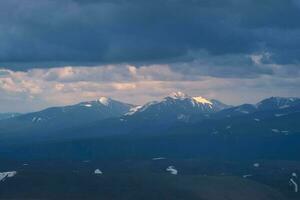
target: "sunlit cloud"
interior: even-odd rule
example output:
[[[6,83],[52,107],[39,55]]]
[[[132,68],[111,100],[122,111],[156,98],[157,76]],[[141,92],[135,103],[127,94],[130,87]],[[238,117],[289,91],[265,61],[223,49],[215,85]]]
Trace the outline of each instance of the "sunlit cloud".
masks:
[[[57,68],[45,69],[31,69],[27,71],[14,71],[6,69],[0,69],[0,109],[3,111],[19,111],[24,112],[41,109],[46,107],[73,104],[83,101],[93,100],[97,99],[101,96],[107,96],[119,100],[135,104],[142,104],[148,101],[157,100],[165,96],[174,91],[182,91],[191,95],[218,99],[230,104],[237,104],[247,102],[255,102],[264,97],[271,96],[299,96],[300,94],[296,88],[300,86],[300,80],[299,76],[285,76],[286,68],[270,63],[263,63],[260,56],[253,58],[260,67],[270,68],[272,71],[272,75],[266,74],[254,77],[220,77],[212,76],[196,72],[186,71],[185,72],[178,70],[173,66],[165,64],[161,65],[144,65],[140,66],[126,65],[107,65],[91,67],[75,67],[69,66]]]

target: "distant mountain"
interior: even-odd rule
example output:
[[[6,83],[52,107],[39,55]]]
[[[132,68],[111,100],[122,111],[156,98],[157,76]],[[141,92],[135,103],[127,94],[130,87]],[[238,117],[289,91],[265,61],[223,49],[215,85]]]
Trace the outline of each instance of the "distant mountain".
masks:
[[[87,132],[88,137],[99,137],[109,135],[117,135],[119,134],[124,135],[129,134],[145,135],[161,133],[177,123],[192,123],[206,119],[209,119],[211,114],[215,113],[225,108],[230,107],[218,101],[214,100],[211,101],[202,97],[192,97],[180,92],[174,92],[164,98],[160,101],[149,102],[143,106],[138,106],[134,107],[127,113],[119,118],[112,118],[100,121],[78,128],[75,130],[68,130],[69,132],[78,133],[75,137],[81,137],[83,132]]]
[[[300,128],[298,124],[300,109],[300,102],[298,98],[284,98],[274,97],[263,100],[256,104],[245,104],[233,107],[224,104],[216,100],[209,100],[202,97],[192,97],[180,92],[175,92],[159,101],[150,102],[142,106],[134,106],[129,104],[125,104],[108,98],[101,98],[97,101],[85,102],[70,106],[51,108],[41,111],[20,116],[12,119],[4,120],[0,121],[0,137],[28,138],[32,139],[43,138],[54,138],[59,140],[69,138],[95,138],[104,136],[129,135],[139,137],[146,135],[179,134],[183,133],[211,135],[242,135],[246,136],[255,135],[273,135],[277,133],[285,135],[292,134],[300,132]]]
[[[42,111],[25,114],[14,118],[3,120],[0,123],[0,132],[6,133],[15,132],[29,133],[40,132],[41,134],[44,132],[49,132],[53,131],[60,130],[70,127],[75,127],[101,120],[109,118],[118,117],[123,115],[128,112],[134,106],[129,104],[120,102],[106,97],[102,97],[95,101],[83,102],[75,105],[60,107],[54,107],[43,110]]]
[[[266,99],[265,99],[256,104],[257,109],[260,110],[272,110],[283,109],[291,107],[298,106],[300,105],[300,98],[293,98],[275,97],[271,97]]]
[[[152,120],[135,116],[135,114],[112,118],[96,121],[76,127],[62,129],[51,133],[52,139],[38,132],[33,136],[25,136],[21,130],[18,136],[23,135],[18,142],[13,141],[14,146],[9,146],[8,140],[1,135],[0,148],[4,152],[11,151],[10,155],[19,156],[27,159],[28,157],[37,158],[43,158],[48,157],[63,159],[71,157],[75,159],[89,160],[94,158],[107,160],[115,158],[142,158],[146,156],[152,157],[157,156],[182,158],[194,156],[203,158],[240,159],[261,159],[300,160],[299,154],[300,146],[300,108],[296,105],[286,108],[272,110],[244,113],[239,115],[221,118],[213,118],[214,113],[208,117],[198,121],[182,121],[180,120],[164,122],[164,118]],[[283,115],[274,115],[280,110],[286,109],[294,110],[293,112]],[[40,136],[43,142],[36,140],[34,146],[32,141]],[[241,107],[244,108],[249,108],[247,104]],[[21,150],[16,147],[21,144]],[[253,106],[249,106],[250,110]],[[224,110],[218,112],[224,112]]]
[[[159,121],[162,123],[177,121],[182,121],[187,122],[193,120],[194,117],[201,118],[208,118],[209,114],[214,113],[226,108],[231,107],[216,100],[211,101],[200,96],[196,97],[192,97],[185,94],[181,92],[174,92],[160,101],[155,101],[148,103],[143,106],[138,107],[132,112],[128,113],[129,118],[133,119],[144,120],[152,120]]]
[[[183,132],[187,134],[198,133],[204,135],[210,135],[232,137],[268,137],[291,136],[300,134],[300,98],[292,98],[272,97],[263,100],[255,104],[245,104],[222,110],[212,114],[207,118],[201,121],[194,123],[177,124],[165,131],[173,134],[177,133],[178,134]]]
[[[244,104],[226,109],[223,110],[217,113],[212,117],[215,118],[223,118],[242,116],[244,115],[256,113],[257,117],[267,117],[278,116],[300,111],[300,98],[293,98],[275,97],[271,97],[261,101],[256,104]]]
[[[0,113],[0,120],[8,119],[11,118],[16,117],[22,115],[19,113]]]
[[[197,133],[205,135],[223,135],[227,136],[228,134],[235,135],[243,135],[247,137],[255,135],[259,136],[287,135],[300,133],[300,98],[292,98],[272,97],[261,101],[256,104],[244,104],[239,106],[231,107],[221,104],[213,103],[213,100],[203,100],[196,103],[194,98],[183,94],[178,94],[166,97],[163,101],[147,104],[143,107],[139,108],[136,112],[132,114],[132,118],[126,118],[122,117],[124,127],[130,127],[132,132],[140,134],[142,133],[163,134]],[[133,126],[134,122],[139,125]]]

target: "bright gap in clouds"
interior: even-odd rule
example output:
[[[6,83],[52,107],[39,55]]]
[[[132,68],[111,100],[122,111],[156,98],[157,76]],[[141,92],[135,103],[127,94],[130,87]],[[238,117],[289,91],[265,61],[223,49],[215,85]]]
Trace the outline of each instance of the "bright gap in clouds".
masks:
[[[148,101],[157,100],[165,96],[174,91],[181,91],[193,96],[202,96],[217,99],[229,104],[253,103],[269,96],[299,96],[291,85],[298,87],[300,83],[299,77],[288,77],[272,75],[263,75],[251,78],[219,77],[194,73],[184,73],[175,69],[169,65],[151,65],[139,67],[125,64],[123,65],[110,65],[94,67],[73,67],[69,66],[57,68],[45,69],[32,69],[24,72],[8,70],[4,68],[0,70],[0,112],[26,112],[33,111],[52,106],[56,106],[74,104],[82,101],[95,100],[102,96],[110,97],[122,101],[135,104],[143,104]]]

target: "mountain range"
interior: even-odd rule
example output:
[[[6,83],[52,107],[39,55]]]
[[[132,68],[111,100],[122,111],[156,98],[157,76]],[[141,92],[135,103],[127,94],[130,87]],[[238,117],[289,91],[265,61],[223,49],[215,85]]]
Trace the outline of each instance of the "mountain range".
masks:
[[[8,118],[0,121],[0,132],[4,135],[13,133],[17,136],[21,135],[26,136],[35,133],[41,133],[46,132],[48,133],[57,131],[98,121],[109,118],[118,117],[123,115],[130,111],[134,106],[129,104],[123,103],[106,97],[102,97],[95,101],[82,102],[74,105],[59,107],[52,107],[41,111],[19,115],[19,116]]]
[[[294,98],[273,97],[262,100],[256,104],[245,104],[237,106],[233,106],[227,105],[217,100],[210,100],[199,96],[195,98],[181,92],[174,92],[159,101],[149,102],[142,106],[138,106],[114,100],[106,97],[102,97],[95,101],[83,102],[75,105],[60,107],[53,107],[37,112],[30,113],[4,119],[0,121],[0,137],[10,139],[26,139],[30,140],[49,139],[84,138],[99,137],[111,135],[125,135],[131,133],[137,133],[137,135],[149,134],[153,135],[171,133],[176,133],[180,130],[184,132],[193,132],[197,129],[201,130],[199,134],[223,134],[228,133],[253,135],[257,134],[264,135],[281,134],[285,135],[294,134],[300,132],[298,122],[300,114],[300,98]]]

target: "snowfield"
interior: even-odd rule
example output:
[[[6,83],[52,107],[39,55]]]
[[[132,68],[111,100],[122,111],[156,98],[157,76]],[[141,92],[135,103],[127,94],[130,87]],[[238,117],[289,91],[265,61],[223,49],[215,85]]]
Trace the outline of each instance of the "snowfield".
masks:
[[[6,178],[10,178],[15,176],[17,173],[17,171],[12,171],[8,172],[1,172],[0,175],[0,181],[5,181]]]
[[[158,160],[165,160],[167,158],[163,157],[155,157],[157,158],[152,158],[152,160],[155,160],[153,161]]]
[[[100,169],[96,169],[94,172],[94,174],[99,175],[103,174],[103,173]]]
[[[173,175],[177,175],[178,174],[178,170],[177,169],[176,170],[174,166],[170,166],[165,170],[171,173]]]
[[[298,185],[294,179],[292,178],[291,177],[290,182],[294,187],[294,190],[296,194],[298,191]]]

